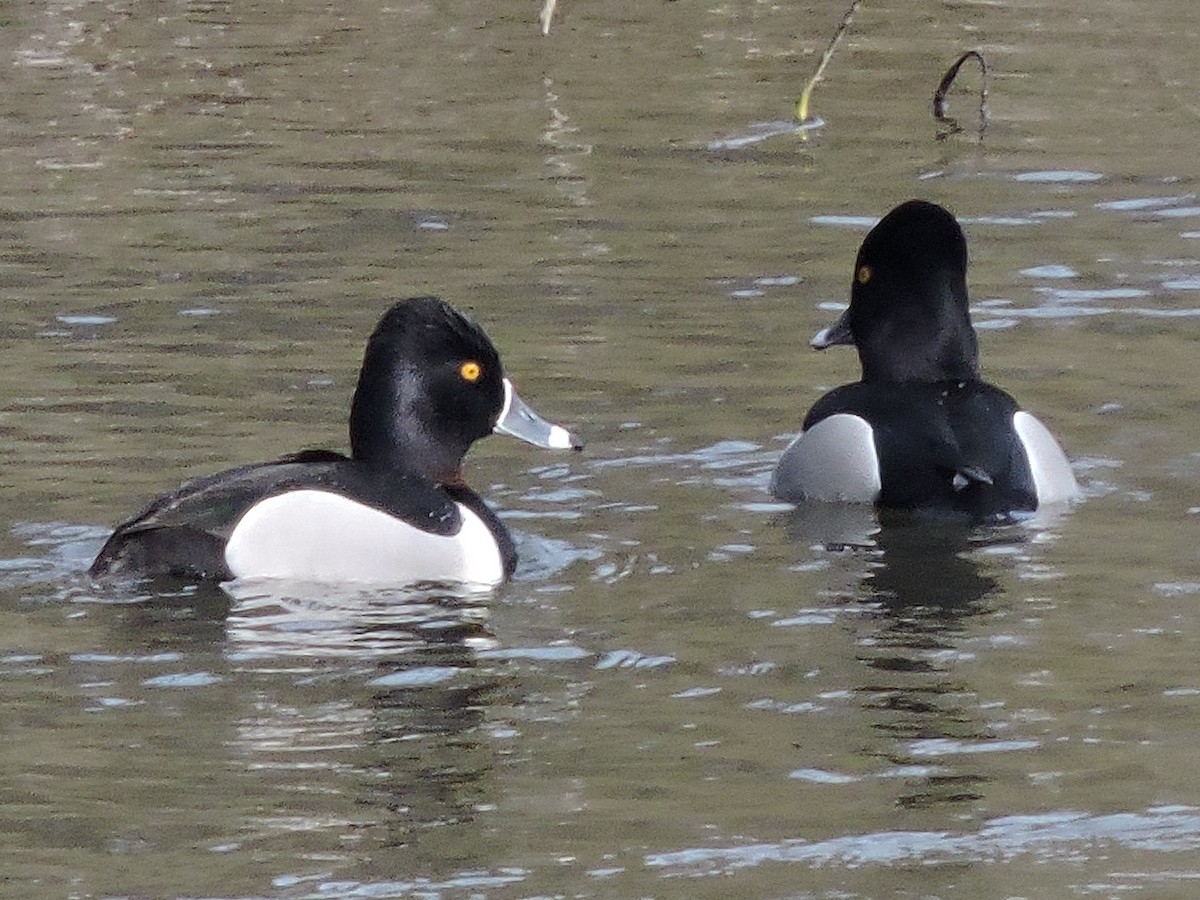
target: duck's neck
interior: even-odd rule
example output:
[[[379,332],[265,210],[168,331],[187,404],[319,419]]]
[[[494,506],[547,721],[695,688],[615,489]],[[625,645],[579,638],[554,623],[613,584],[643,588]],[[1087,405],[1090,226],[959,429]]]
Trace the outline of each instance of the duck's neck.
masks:
[[[889,319],[884,324],[873,323],[863,340],[856,340],[864,381],[882,382],[974,380],[979,378],[977,338],[969,317],[964,284],[961,295],[951,287],[944,287],[935,294],[936,301],[911,313],[921,324],[915,327],[913,322],[906,319]]]
[[[435,429],[433,412],[427,399],[423,401],[416,396],[417,392],[405,392],[403,379],[369,378],[366,365],[354,397],[350,418],[351,455],[353,459],[379,468],[423,474],[442,484],[451,484],[461,480],[462,462],[470,443],[457,440]]]
[[[872,353],[870,347],[858,347],[862,371],[862,380],[866,382],[930,382],[975,380],[979,378],[976,347],[973,333],[968,347],[961,338],[932,346],[924,342],[918,342],[906,347],[903,342],[893,343],[884,353]]]

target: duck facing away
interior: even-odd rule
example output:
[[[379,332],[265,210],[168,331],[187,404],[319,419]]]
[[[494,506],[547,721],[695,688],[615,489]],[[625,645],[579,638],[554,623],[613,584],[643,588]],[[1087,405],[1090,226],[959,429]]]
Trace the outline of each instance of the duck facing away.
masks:
[[[460,582],[493,586],[510,577],[517,561],[514,542],[498,516],[463,482],[462,461],[473,442],[496,431],[548,449],[581,449],[582,443],[566,429],[543,420],[520,399],[505,374],[495,347],[478,325],[436,297],[401,300],[385,313],[368,341],[350,416],[350,457],[327,450],[308,450],[273,461],[243,466],[189,483],[158,499],[116,529],[90,567],[91,576],[175,576],[219,579],[269,577],[328,582]]]
[[[861,381],[836,388],[820,398],[805,417],[801,434],[788,445],[773,474],[770,491],[776,498],[793,503],[808,500],[874,503],[881,508],[957,514],[979,521],[1005,518],[1078,496],[1078,487],[1064,452],[1046,427],[1004,391],[980,379],[977,342],[968,311],[966,239],[955,217],[936,204],[913,199],[893,209],[866,235],[856,259],[849,307],[835,324],[818,332],[811,342],[816,350],[847,343],[857,348],[862,371]]]

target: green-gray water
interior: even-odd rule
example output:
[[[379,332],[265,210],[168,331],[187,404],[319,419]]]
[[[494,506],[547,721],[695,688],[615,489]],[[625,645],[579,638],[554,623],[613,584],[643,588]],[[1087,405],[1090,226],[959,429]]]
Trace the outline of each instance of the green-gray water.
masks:
[[[1200,564],[1200,375],[1200,200],[1196,199],[1200,6],[1182,2],[864,3],[813,99],[821,130],[755,140],[757,124],[784,119],[844,10],[843,1],[813,5],[563,0],[548,38],[537,32],[538,3],[34,3],[0,2],[0,342],[5,362],[0,394],[0,894],[13,897],[466,898],[1192,897],[1200,874]],[[476,447],[466,474],[516,531],[523,558],[517,579],[491,597],[278,597],[211,590],[142,598],[96,593],[82,571],[114,523],[178,481],[308,446],[345,447],[345,417],[366,335],[392,298],[433,291],[474,314],[493,336],[527,400],[588,437],[584,455],[552,455],[497,438]],[[771,466],[815,397],[857,375],[852,351],[809,352],[806,341],[845,301],[855,252],[869,222],[911,195],[943,202],[965,222],[984,372],[1051,426],[1071,455],[1089,499],[1061,520],[947,545],[901,530],[858,548],[828,541],[835,526],[857,534],[871,523],[795,521],[765,492]],[[929,100],[945,67],[973,47],[993,65],[988,132],[938,140]],[[971,124],[971,95],[955,92],[950,111]]]

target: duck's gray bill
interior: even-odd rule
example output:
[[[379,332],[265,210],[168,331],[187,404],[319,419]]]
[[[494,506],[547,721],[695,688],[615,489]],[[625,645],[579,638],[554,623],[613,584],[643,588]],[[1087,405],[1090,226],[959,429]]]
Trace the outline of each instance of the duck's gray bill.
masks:
[[[817,332],[810,341],[810,345],[815,349],[822,350],[834,345],[854,345],[854,340],[849,321],[849,310],[847,309],[833,324]]]
[[[505,393],[505,403],[499,418],[494,428],[494,432],[515,437],[537,446],[549,449],[572,449],[579,450],[583,448],[583,442],[565,428],[545,420],[522,400],[517,394],[507,377],[504,381]]]

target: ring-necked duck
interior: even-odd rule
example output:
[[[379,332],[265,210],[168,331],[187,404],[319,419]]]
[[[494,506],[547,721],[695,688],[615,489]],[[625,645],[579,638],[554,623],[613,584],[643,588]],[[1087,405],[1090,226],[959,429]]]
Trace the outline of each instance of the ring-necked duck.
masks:
[[[541,418],[518,397],[490,340],[478,325],[433,296],[398,301],[383,317],[368,341],[350,416],[350,458],[328,450],[309,450],[274,461],[240,467],[190,483],[156,500],[115,531],[92,564],[90,575],[197,576],[226,580],[238,577],[275,577],[317,581],[406,583],[444,581],[496,585],[510,576],[517,560],[513,540],[494,512],[463,482],[462,461],[473,442],[495,431],[547,448],[581,449],[582,443],[568,431]]]
[[[954,216],[938,205],[913,199],[892,210],[867,234],[856,259],[849,308],[834,325],[819,331],[812,341],[814,349],[850,343],[858,350],[862,371],[861,381],[834,389],[817,401],[804,420],[801,434],[787,447],[774,472],[770,490],[775,497],[792,503],[807,500],[871,502],[882,508],[961,513],[978,520],[998,518],[1076,497],[1078,488],[1066,456],[1046,427],[1003,391],[979,378],[976,336],[969,317],[966,281],[967,253],[965,237]]]

